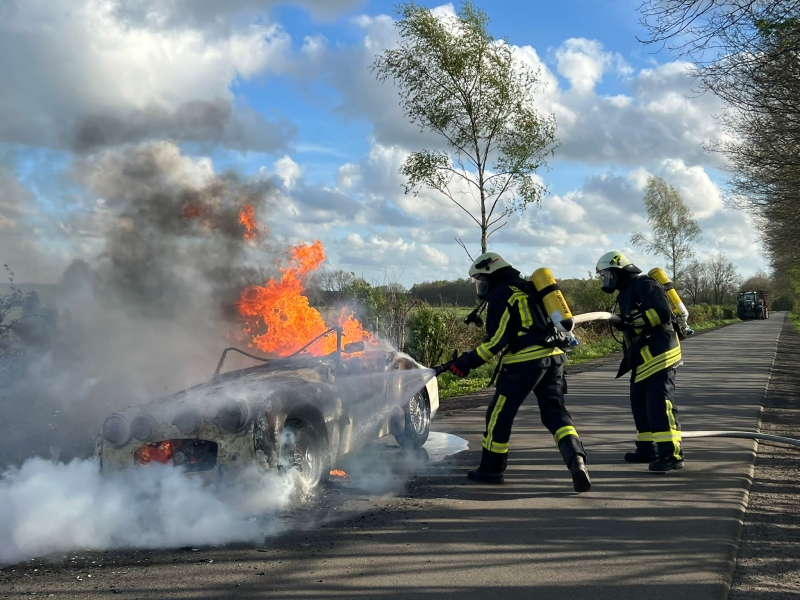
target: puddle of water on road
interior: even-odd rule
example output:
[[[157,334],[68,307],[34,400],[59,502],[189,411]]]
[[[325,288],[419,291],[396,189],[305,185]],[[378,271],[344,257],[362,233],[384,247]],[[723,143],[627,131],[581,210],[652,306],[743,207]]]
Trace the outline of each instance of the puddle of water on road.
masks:
[[[464,439],[454,435],[441,432],[435,432],[431,431],[427,440],[423,447],[427,452],[430,462],[437,462],[442,460],[446,457],[466,450],[469,448],[468,442]]]

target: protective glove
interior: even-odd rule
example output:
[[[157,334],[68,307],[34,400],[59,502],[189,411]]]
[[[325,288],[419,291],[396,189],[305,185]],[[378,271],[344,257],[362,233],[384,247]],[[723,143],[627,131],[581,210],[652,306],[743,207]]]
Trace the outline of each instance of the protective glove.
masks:
[[[628,318],[620,317],[620,319],[612,324],[616,329],[622,332],[630,331],[633,329],[633,325],[632,320]]]
[[[435,374],[437,377],[443,373],[449,370],[449,368],[447,364],[439,364],[432,366],[431,369],[434,370]]]
[[[467,376],[471,369],[471,362],[469,352],[462,353],[463,354],[450,364],[450,371],[455,375],[462,378]]]
[[[618,330],[623,332],[627,331],[632,332],[638,335],[642,332],[645,327],[645,319],[641,313],[636,313],[627,317],[621,317],[620,321],[614,325]]]

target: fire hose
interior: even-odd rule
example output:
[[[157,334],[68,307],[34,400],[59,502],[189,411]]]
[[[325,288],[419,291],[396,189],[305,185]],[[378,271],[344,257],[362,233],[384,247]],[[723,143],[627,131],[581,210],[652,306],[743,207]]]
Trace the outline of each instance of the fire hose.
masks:
[[[583,323],[601,320],[606,320],[612,323],[616,323],[621,320],[619,316],[610,312],[605,312],[601,311],[599,312],[593,312],[576,315],[573,315],[572,320],[575,325]]]
[[[685,431],[681,432],[681,438],[705,438],[709,437],[732,438],[749,439],[767,441],[796,447],[800,448],[800,440],[782,436],[754,432],[740,431],[706,430],[704,431]],[[620,321],[619,316],[608,312],[592,312],[579,315],[574,315],[573,318],[575,324],[583,323],[600,320],[607,320],[613,323]]]
[[[681,438],[688,438],[716,437],[735,438],[741,438],[768,441],[798,447],[800,447],[800,440],[786,437],[769,434],[763,434],[754,432],[734,431],[722,431],[711,430],[707,431],[697,431],[681,432]]]
[[[710,430],[705,430],[701,431],[681,431],[681,438],[704,438],[713,437],[728,438],[751,439],[759,441],[766,441],[800,448],[800,440],[782,436],[754,432],[740,431]],[[620,321],[620,317],[612,313],[600,311],[581,314],[577,315],[573,315],[573,321],[575,325],[594,321],[603,320],[609,321],[615,323]],[[451,361],[442,365],[437,365],[434,369],[437,376],[450,368]]]

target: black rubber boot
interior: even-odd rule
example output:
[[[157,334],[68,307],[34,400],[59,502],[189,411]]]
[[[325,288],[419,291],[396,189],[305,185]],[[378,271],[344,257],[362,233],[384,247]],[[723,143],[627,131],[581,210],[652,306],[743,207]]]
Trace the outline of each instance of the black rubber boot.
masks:
[[[684,461],[682,457],[678,458],[673,455],[662,457],[650,463],[649,468],[650,472],[663,473],[670,471],[683,468],[684,464]]]
[[[624,458],[625,462],[645,464],[653,462],[658,459],[658,451],[656,445],[652,442],[641,442],[637,441],[635,444],[636,447],[635,451],[625,453]]]
[[[480,465],[476,470],[472,470],[467,473],[468,479],[478,482],[492,484],[502,484],[504,480],[503,473],[507,460],[507,454],[492,453],[484,448],[482,452],[482,456]]]
[[[591,482],[585,464],[587,457],[581,441],[577,436],[570,435],[561,439],[558,444],[559,450],[571,474],[575,491],[580,493],[589,491],[591,487]]]
[[[585,466],[584,458],[580,455],[576,455],[569,467],[572,477],[575,492],[581,493],[590,491],[591,487],[591,483],[588,471]]]
[[[638,451],[634,451],[625,453],[624,460],[629,463],[651,463],[657,460],[658,456],[655,454],[649,454],[641,453]]]

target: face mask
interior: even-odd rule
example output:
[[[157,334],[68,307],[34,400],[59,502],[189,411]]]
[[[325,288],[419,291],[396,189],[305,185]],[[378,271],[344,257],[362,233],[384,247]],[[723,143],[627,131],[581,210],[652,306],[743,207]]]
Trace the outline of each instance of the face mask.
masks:
[[[616,286],[618,282],[618,277],[616,272],[612,269],[603,269],[600,273],[602,280],[601,290],[606,293],[611,294],[616,290]]]
[[[485,299],[489,292],[489,283],[488,278],[484,275],[478,275],[474,276],[476,288],[476,293],[479,299]]]

